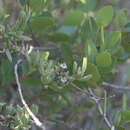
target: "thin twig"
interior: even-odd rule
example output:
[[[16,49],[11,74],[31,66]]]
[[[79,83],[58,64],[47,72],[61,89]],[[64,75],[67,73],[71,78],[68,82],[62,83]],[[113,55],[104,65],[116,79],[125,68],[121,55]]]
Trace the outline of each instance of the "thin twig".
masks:
[[[89,88],[88,91],[89,92],[91,96],[90,97],[94,102],[95,100],[96,105],[97,104],[100,115],[103,116],[104,119],[108,127],[112,130],[114,130],[114,127],[110,122],[106,116],[106,113],[105,115],[100,104],[99,99],[98,101],[94,94],[92,90],[92,89]]]
[[[37,126],[43,130],[46,130],[45,124],[44,126],[39,120],[33,113],[30,109],[25,100],[24,99],[22,92],[21,85],[19,80],[18,71],[18,65],[22,62],[21,58],[20,61],[19,59],[15,65],[14,70],[15,68],[15,77],[18,88],[19,95],[22,103],[31,117]]]
[[[71,86],[73,86],[73,87],[81,92],[86,95],[89,94],[91,94],[87,92],[89,91],[85,91],[80,88],[74,84],[72,83],[71,82]],[[95,98],[99,100],[105,100],[103,99],[105,98],[99,97],[95,95]],[[116,97],[115,96],[117,95],[112,95],[108,97],[106,98],[109,99]]]
[[[105,122],[107,125],[111,130],[115,130],[115,126],[112,125],[108,119],[106,115],[106,113],[105,115],[100,104],[100,101],[101,99],[94,95],[93,91],[91,91],[93,90],[89,88],[87,92],[83,90],[77,86],[75,84],[71,83],[72,87],[76,88],[78,90],[84,94],[90,97],[90,99],[94,101],[96,104],[98,108],[98,110],[101,116],[104,118]]]
[[[110,87],[111,88],[120,90],[125,91],[130,91],[130,87],[129,86],[125,86],[117,85],[105,82],[104,83],[103,81],[102,86],[106,87]]]

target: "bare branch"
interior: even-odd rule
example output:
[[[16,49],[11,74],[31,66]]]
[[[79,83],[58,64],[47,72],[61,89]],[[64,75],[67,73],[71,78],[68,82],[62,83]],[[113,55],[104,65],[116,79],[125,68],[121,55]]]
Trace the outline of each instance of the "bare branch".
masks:
[[[103,116],[104,119],[108,127],[112,130],[116,129],[115,128],[110,122],[106,116],[106,112],[105,115],[100,104],[99,99],[98,101],[94,94],[92,90],[92,89],[89,88],[88,91],[90,94],[91,95],[90,98],[97,104],[98,110],[101,116]]]
[[[112,125],[108,119],[106,115],[107,114],[104,114],[103,110],[100,104],[100,102],[101,98],[99,98],[96,96],[94,94],[91,88],[89,88],[87,92],[83,90],[77,86],[75,84],[71,83],[72,87],[73,87],[81,92],[86,95],[90,97],[90,99],[94,101],[96,104],[98,108],[98,110],[101,116],[104,118],[105,122],[107,125],[111,130],[115,130],[115,126]]]
[[[102,86],[106,87],[110,87],[111,88],[120,90],[125,91],[130,91],[130,87],[129,86],[125,86],[117,85],[105,82],[104,83],[103,81]]]
[[[33,113],[30,109],[25,100],[24,99],[22,92],[21,85],[19,80],[18,71],[18,65],[22,62],[21,58],[20,61],[19,59],[15,65],[15,69],[14,67],[15,71],[15,77],[18,88],[19,95],[22,103],[26,109],[30,116],[33,120],[37,126],[43,130],[46,130],[45,124],[44,126],[39,120]]]

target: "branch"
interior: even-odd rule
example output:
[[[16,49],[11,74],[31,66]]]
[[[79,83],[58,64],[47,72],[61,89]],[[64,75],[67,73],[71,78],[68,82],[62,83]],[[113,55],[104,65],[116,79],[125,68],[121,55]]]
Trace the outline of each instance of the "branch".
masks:
[[[130,91],[130,87],[129,86],[125,86],[117,85],[105,82],[104,83],[103,81],[102,86],[106,87],[110,87],[111,88],[120,90],[125,91]]]
[[[45,124],[44,126],[39,120],[33,113],[30,109],[25,100],[24,99],[22,92],[21,85],[19,80],[18,71],[18,65],[22,62],[21,58],[20,61],[19,59],[15,65],[14,70],[15,68],[15,77],[18,88],[19,95],[22,103],[26,109],[30,116],[33,120],[36,125],[37,126],[43,130],[46,130]]]
[[[89,88],[88,91],[90,95],[90,98],[97,104],[98,108],[98,110],[101,116],[103,116],[104,119],[107,125],[111,130],[115,130],[115,128],[110,122],[106,116],[106,113],[104,113],[101,106],[99,101],[95,96],[91,88]]]
[[[76,88],[78,90],[84,94],[90,97],[90,99],[94,101],[96,104],[98,108],[98,110],[100,114],[104,119],[104,120],[107,125],[111,130],[115,130],[115,126],[112,125],[108,119],[106,115],[106,113],[104,113],[100,104],[100,102],[101,98],[99,98],[96,96],[94,94],[91,88],[89,88],[87,92],[86,92],[77,86],[75,84],[71,83],[72,87]]]

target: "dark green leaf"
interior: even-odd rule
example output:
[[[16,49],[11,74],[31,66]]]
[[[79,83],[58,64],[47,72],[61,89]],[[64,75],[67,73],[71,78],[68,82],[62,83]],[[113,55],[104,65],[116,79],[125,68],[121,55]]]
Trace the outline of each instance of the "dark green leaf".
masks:
[[[71,73],[72,73],[73,67],[73,56],[71,48],[69,44],[62,43],[61,46],[61,53],[62,57],[66,63],[68,68]]]
[[[125,110],[127,111],[122,112],[121,116],[122,115],[121,121],[122,120],[124,122],[130,122],[130,110]]]
[[[87,71],[87,72],[85,73],[90,74],[92,75],[92,79],[91,77],[90,82],[93,82],[91,83],[95,82],[95,83],[99,81],[100,79],[100,74],[96,66],[96,65],[89,63],[88,62]]]
[[[108,67],[112,65],[112,61],[111,56],[108,52],[104,51],[105,52],[101,52],[96,55],[96,64],[101,67]]]
[[[48,35],[47,39],[54,42],[65,42],[69,41],[70,37],[69,35],[68,37],[68,35],[64,33],[57,32],[55,33],[48,34]]]
[[[83,19],[84,15],[82,11],[76,10],[74,11],[68,12],[68,14],[66,14],[65,18],[64,16],[64,24],[67,25],[72,26],[76,26],[80,25]]]
[[[13,68],[13,65],[9,63],[10,62],[6,59],[3,59],[1,64],[0,69],[2,79],[2,83],[3,85],[13,82],[15,80]]]
[[[35,17],[37,18],[33,18],[30,22],[31,29],[34,31],[43,31],[43,30],[48,28],[54,25],[53,19],[50,17]]]

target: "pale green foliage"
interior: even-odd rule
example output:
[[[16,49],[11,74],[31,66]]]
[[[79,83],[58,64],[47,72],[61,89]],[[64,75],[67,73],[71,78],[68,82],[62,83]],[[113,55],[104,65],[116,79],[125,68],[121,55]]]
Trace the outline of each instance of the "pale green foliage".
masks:
[[[80,93],[75,90],[76,87],[80,90],[86,92],[88,88],[91,88],[97,92],[96,94],[102,99],[103,94],[102,93],[103,90],[101,86],[102,81],[109,81],[113,73],[113,68],[118,64],[127,60],[130,56],[130,49],[129,40],[127,34],[130,30],[130,23],[128,20],[125,10],[122,10],[114,17],[115,12],[112,6],[106,6],[98,10],[95,9],[97,0],[78,0],[74,1],[68,0],[67,2],[61,1],[55,4],[54,1],[48,0],[30,0],[29,6],[21,0],[20,10],[21,9],[19,17],[14,25],[10,25],[8,22],[10,17],[3,13],[0,17],[0,48],[2,53],[0,53],[1,58],[0,69],[0,83],[3,85],[12,85],[12,82],[15,82],[14,71],[14,65],[19,58],[22,58],[22,62],[19,66],[18,72],[20,79],[21,86],[29,89],[32,97],[38,97],[37,104],[42,104],[46,109],[42,109],[41,113],[52,119],[55,119],[63,116],[61,111],[66,109],[71,113],[70,116],[74,117],[73,122],[76,118],[77,113],[77,121],[80,117],[79,116],[84,110],[94,108],[94,103],[87,97],[85,97],[85,103],[76,103],[75,98],[77,97],[82,99],[83,94]],[[13,121],[10,122],[10,128],[16,130],[28,130],[32,124],[30,117],[25,108],[10,106],[6,108],[8,112],[5,114],[13,115]],[[111,109],[113,104],[106,100],[107,96],[107,91],[105,94],[105,100],[100,100],[104,105],[104,110],[111,110],[111,115],[110,113],[112,123],[118,128],[124,127],[121,123],[130,122],[130,111],[127,106],[127,101],[125,96],[122,104],[120,105],[121,111],[113,112]],[[100,129],[105,128],[101,118],[96,114],[90,120],[97,119],[95,124],[101,126]],[[28,48],[26,47],[34,43],[34,48],[31,53],[28,53]],[[33,104],[32,109],[33,113],[38,114],[38,107]],[[114,30],[108,31],[109,27]],[[1,96],[3,91],[0,91]]]

